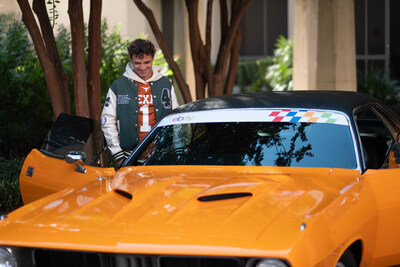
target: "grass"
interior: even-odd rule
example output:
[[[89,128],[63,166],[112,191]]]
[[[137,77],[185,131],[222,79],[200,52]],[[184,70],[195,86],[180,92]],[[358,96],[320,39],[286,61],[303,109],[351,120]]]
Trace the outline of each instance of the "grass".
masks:
[[[9,159],[5,159],[0,157],[0,214],[4,214],[9,212],[23,205],[19,185],[19,175],[25,158],[14,156]]]

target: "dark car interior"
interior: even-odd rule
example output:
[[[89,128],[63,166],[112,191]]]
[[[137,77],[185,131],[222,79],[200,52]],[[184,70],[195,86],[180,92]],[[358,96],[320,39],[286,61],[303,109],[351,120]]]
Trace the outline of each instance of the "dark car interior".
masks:
[[[387,130],[381,121],[377,120],[367,119],[359,119],[357,121],[361,139],[364,152],[364,156],[366,163],[367,169],[378,169],[382,167],[385,161],[388,150],[392,139]]]
[[[384,122],[374,109],[370,108],[356,114],[356,120],[361,139],[364,156],[365,163],[367,169],[374,169],[387,168],[387,160],[389,153],[392,149],[395,143],[394,137],[392,133],[385,124]]]

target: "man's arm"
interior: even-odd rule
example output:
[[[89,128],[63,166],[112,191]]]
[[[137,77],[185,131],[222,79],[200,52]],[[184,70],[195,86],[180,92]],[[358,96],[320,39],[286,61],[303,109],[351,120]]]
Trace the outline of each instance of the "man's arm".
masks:
[[[124,154],[122,149],[120,146],[120,141],[119,134],[118,123],[116,115],[116,96],[113,91],[109,88],[106,98],[101,116],[101,125],[108,147],[117,162],[121,162],[124,158]]]
[[[172,109],[176,109],[175,108],[179,107],[179,103],[178,103],[174,88],[173,84],[171,87],[171,97],[172,105]]]

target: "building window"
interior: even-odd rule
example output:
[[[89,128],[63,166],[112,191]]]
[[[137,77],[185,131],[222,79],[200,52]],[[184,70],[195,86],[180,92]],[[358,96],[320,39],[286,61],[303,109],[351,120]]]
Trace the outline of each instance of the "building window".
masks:
[[[174,1],[172,0],[166,0],[162,1],[162,28],[163,36],[167,46],[168,49],[172,54],[174,50],[174,42],[173,44],[174,38],[173,39],[174,33]]]
[[[240,57],[243,59],[248,59],[264,57],[268,55],[272,55],[275,48],[276,41],[281,35],[287,38],[288,32],[288,5],[287,1],[277,0],[252,0],[244,14],[240,26],[243,36],[240,52]]]
[[[355,21],[356,43],[356,54],[357,70],[359,74],[366,75],[371,68],[376,71],[386,72],[389,73],[389,69],[390,57],[389,53],[390,33],[390,17],[389,8],[390,0],[355,0]]]
[[[400,80],[400,35],[398,29],[399,24],[400,26],[400,18],[399,14],[400,8],[400,1],[396,0],[391,0],[390,3],[390,60],[390,75],[391,79]]]

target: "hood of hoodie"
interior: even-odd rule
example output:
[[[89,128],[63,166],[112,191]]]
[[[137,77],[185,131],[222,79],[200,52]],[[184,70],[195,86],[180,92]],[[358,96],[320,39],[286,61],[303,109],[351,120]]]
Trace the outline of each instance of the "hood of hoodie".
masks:
[[[153,74],[148,80],[144,80],[136,74],[133,70],[133,64],[131,63],[127,63],[125,71],[123,75],[124,76],[137,82],[142,83],[146,83],[153,82],[158,80],[163,76],[161,72],[162,68],[161,66],[152,66],[152,70]]]

